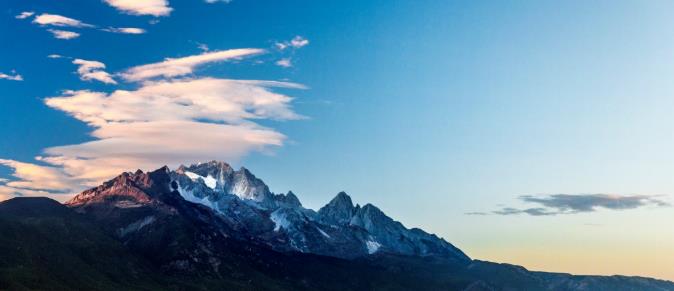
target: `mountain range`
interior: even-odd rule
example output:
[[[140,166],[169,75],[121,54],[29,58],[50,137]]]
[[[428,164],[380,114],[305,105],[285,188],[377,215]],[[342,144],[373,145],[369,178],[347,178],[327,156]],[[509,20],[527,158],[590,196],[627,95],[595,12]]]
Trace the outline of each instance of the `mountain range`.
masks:
[[[372,204],[354,205],[348,194],[341,192],[317,211],[303,207],[294,192],[279,194],[271,192],[267,185],[245,168],[234,170],[228,163],[213,161],[187,166],[181,166],[174,170],[164,167],[151,172],[126,172],[94,188],[82,192],[64,204],[45,198],[15,198],[0,203],[0,290],[408,290],[674,290],[674,282],[638,277],[616,276],[581,276],[559,273],[533,272],[519,266],[474,260],[444,239],[416,228],[408,229]]]

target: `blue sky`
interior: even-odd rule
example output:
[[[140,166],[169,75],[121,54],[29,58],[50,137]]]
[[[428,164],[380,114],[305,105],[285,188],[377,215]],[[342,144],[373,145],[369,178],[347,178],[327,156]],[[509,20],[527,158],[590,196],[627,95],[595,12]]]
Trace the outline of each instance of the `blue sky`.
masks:
[[[82,103],[48,106],[44,98],[53,97],[70,100],[63,90],[87,90],[111,95],[117,90],[135,91],[147,85],[122,77],[132,68],[165,60],[243,48],[262,49],[265,53],[193,66],[191,73],[152,81],[165,82],[205,79],[259,80],[301,84],[307,88],[267,88],[292,100],[265,99],[276,106],[253,118],[225,114],[229,119],[216,122],[264,131],[267,140],[237,148],[227,143],[210,144],[201,138],[214,132],[197,132],[196,145],[210,149],[181,158],[225,158],[236,166],[245,165],[277,192],[295,191],[307,207],[318,208],[343,189],[359,203],[371,202],[409,226],[419,226],[441,235],[476,258],[515,263],[540,270],[606,274],[619,273],[674,278],[674,235],[666,226],[674,217],[671,207],[663,206],[674,191],[673,88],[674,16],[671,2],[587,1],[493,1],[235,1],[210,3],[198,0],[170,1],[168,15],[138,14],[101,1],[6,1],[0,4],[1,73],[24,80],[0,79],[0,159],[5,159],[0,178],[36,182],[27,173],[74,178],[69,185],[51,185],[71,190],[74,183],[87,184],[97,180],[49,159],[36,160],[35,156],[50,157],[46,149],[98,140],[92,133],[98,125],[70,116],[82,111]],[[105,69],[117,84],[83,79],[73,59],[103,62]],[[42,14],[62,15],[97,27],[70,27],[32,23]],[[561,198],[552,194],[566,194],[593,206],[590,211],[559,207]],[[493,214],[505,208],[523,209],[540,208],[559,215]],[[174,161],[179,158],[162,156],[152,160],[129,164],[127,171]],[[142,35],[102,31],[111,27],[131,27],[146,30]],[[56,39],[49,28],[81,33],[74,39]],[[308,43],[282,49],[277,44],[289,44],[295,37]],[[522,200],[522,194],[547,199],[547,204]],[[160,135],[168,148],[188,141],[175,141]],[[164,120],[170,113],[148,106]],[[194,119],[207,123],[202,107]],[[290,60],[290,68],[275,64],[282,59]],[[30,17],[16,19],[21,12],[35,12]],[[263,85],[246,85],[245,90],[257,90]],[[108,163],[95,163],[89,167],[107,168]],[[238,145],[237,136],[222,138]],[[53,194],[46,184],[37,189]],[[77,156],[81,146],[66,153]],[[63,58],[46,58],[53,53]]]

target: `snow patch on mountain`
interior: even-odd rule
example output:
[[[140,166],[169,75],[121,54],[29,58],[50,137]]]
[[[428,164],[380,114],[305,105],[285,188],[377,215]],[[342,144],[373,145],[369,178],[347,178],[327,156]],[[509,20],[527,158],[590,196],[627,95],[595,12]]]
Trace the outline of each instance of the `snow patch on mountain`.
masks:
[[[178,185],[178,186],[177,190],[182,197],[186,200],[190,202],[191,202],[204,205],[217,211],[219,211],[219,210],[213,202],[209,200],[207,196],[201,198],[195,196],[192,190],[187,190],[180,186],[179,182],[175,181]]]
[[[130,224],[127,226],[118,230],[119,237],[123,237],[133,232],[135,232],[148,225],[154,222],[157,219],[153,216],[149,216]]]
[[[368,240],[367,242],[366,240],[366,245],[369,254],[372,254],[378,251],[378,249],[382,246],[378,242],[370,240]]]
[[[275,224],[274,231],[278,231],[282,228],[287,230],[290,226],[290,222],[287,218],[284,212],[280,211],[283,209],[279,209],[271,213],[270,218],[274,223]]]
[[[319,227],[317,226],[316,228],[323,236],[327,238],[331,238],[330,235],[329,235],[325,232]]]
[[[214,190],[217,184],[217,179],[209,175],[204,177],[192,172],[186,171],[183,173],[195,182],[199,179],[201,179],[204,181],[205,185]]]

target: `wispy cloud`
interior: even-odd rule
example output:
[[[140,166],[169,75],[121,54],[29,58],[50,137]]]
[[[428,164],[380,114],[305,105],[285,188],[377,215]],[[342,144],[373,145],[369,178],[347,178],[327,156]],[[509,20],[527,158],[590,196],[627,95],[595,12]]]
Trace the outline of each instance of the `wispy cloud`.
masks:
[[[134,67],[129,69],[120,75],[128,81],[140,81],[157,77],[174,77],[187,75],[192,73],[196,67],[209,63],[240,59],[249,56],[264,53],[265,51],[261,49],[246,48],[244,49],[237,49],[218,51],[207,52],[197,55],[180,58],[167,59],[161,62]]]
[[[292,63],[290,58],[283,58],[275,62],[276,65],[283,67],[292,67]]]
[[[3,73],[0,72],[0,79],[3,79],[15,81],[23,81],[23,77],[21,75],[14,72],[11,73],[14,75],[11,75]]]
[[[16,19],[25,19],[30,17],[34,15],[34,12],[32,11],[27,11],[20,13],[21,14],[15,16]]]
[[[169,2],[166,0],[104,0],[106,3],[122,12],[133,15],[140,15],[163,16],[168,16],[173,9],[169,6]]]
[[[199,49],[203,52],[208,52],[210,50],[208,45],[201,43],[197,43],[197,45],[198,49]]]
[[[288,41],[278,42],[275,43],[275,46],[280,50],[284,50],[288,48],[294,48],[296,49],[301,48],[309,44],[309,40],[301,36],[295,36],[294,38]]]
[[[492,212],[493,214],[504,215],[527,214],[534,216],[544,216],[560,214],[562,213],[547,210],[544,208],[539,208],[541,207],[535,208],[519,209],[508,207],[506,207],[499,210],[496,210]]]
[[[45,13],[36,17],[32,22],[41,25],[46,25],[62,27],[91,28],[96,26],[88,24],[76,19],[54,14],[49,14]]]
[[[634,209],[649,206],[662,207],[669,206],[669,203],[661,199],[659,195],[628,195],[606,194],[553,194],[549,195],[524,195],[517,198],[521,201],[527,203],[539,204],[539,207],[527,208],[520,208],[506,207],[490,212],[468,212],[467,215],[486,215],[490,214],[503,215],[508,215],[527,214],[533,216],[548,216],[564,214],[573,214],[594,212],[599,209],[620,210]]]
[[[64,192],[73,189],[72,184],[67,182],[71,180],[61,169],[54,167],[42,166],[34,164],[5,159],[0,159],[0,165],[2,165],[13,169],[13,177],[20,179],[16,181],[6,181],[2,182],[5,187],[11,187],[17,189],[23,189],[38,190],[54,192]]]
[[[139,28],[127,27],[108,27],[110,28],[106,28],[100,29],[107,32],[126,34],[143,34],[147,32],[143,29]]]
[[[55,38],[60,39],[68,40],[76,38],[80,36],[80,34],[75,32],[69,31],[60,30],[54,29],[48,29],[49,32],[52,33]]]
[[[60,15],[44,13],[34,18],[32,22],[44,27],[61,27],[80,28],[95,29],[107,32],[123,34],[142,34],[147,33],[145,29],[133,27],[115,27],[99,28],[95,25],[85,23],[79,20]],[[77,32],[54,29],[47,29],[58,39],[72,39],[81,35]],[[32,16],[24,13],[34,13],[32,12],[25,12],[15,17],[22,19]]]
[[[73,193],[82,190],[82,183],[76,179],[69,176],[59,167],[46,166],[4,159],[0,159],[0,165],[11,168],[13,172],[12,175],[16,180],[0,179],[0,201],[19,196],[33,196],[48,197],[60,201],[65,201],[71,197]]]
[[[554,194],[545,196],[533,196],[529,195],[521,196],[520,199],[525,202],[536,203],[549,208],[555,209],[560,212],[570,212],[574,213],[583,212],[591,212],[596,210],[596,208],[602,208],[615,210],[632,209],[648,205],[663,206],[669,205],[655,196],[643,195],[627,195],[605,194]]]
[[[71,63],[78,65],[77,73],[80,75],[80,79],[87,81],[96,80],[108,84],[117,84],[110,74],[104,71],[106,67],[104,63],[97,61],[93,61],[80,59],[76,59]]]
[[[205,2],[210,4],[217,3],[230,3],[233,1],[231,0],[205,0]]]

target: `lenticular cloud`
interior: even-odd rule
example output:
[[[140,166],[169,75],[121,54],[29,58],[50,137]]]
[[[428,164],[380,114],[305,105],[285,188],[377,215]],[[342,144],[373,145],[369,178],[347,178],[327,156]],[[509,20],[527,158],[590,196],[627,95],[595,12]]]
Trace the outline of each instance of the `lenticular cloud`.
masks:
[[[130,167],[151,168],[165,164],[174,165],[187,161],[214,159],[232,160],[237,159],[253,150],[263,151],[269,147],[282,145],[285,138],[283,134],[257,124],[254,120],[270,119],[289,120],[302,118],[288,106],[292,98],[271,91],[270,87],[282,87],[301,88],[298,84],[279,82],[247,81],[205,78],[173,81],[162,81],[147,83],[133,91],[117,90],[110,94],[88,91],[68,91],[63,95],[46,99],[46,105],[65,112],[95,128],[91,135],[98,140],[81,144],[49,148],[44,161],[61,166],[71,175],[96,183]]]
[[[29,167],[45,168],[43,172],[66,182],[57,190],[72,194],[87,187],[95,185],[121,172],[136,169],[152,169],[164,165],[175,166],[182,163],[204,160],[236,160],[253,151],[266,152],[275,147],[282,146],[286,138],[282,133],[257,123],[262,120],[294,120],[304,118],[291,109],[292,97],[275,92],[276,88],[304,89],[303,85],[287,82],[221,79],[208,77],[175,79],[171,77],[194,71],[197,65],[240,57],[262,51],[245,49],[230,51],[214,55],[205,54],[136,67],[122,73],[124,79],[138,81],[149,76],[163,78],[141,82],[135,90],[115,90],[110,93],[87,90],[65,90],[61,95],[46,98],[45,103],[50,107],[68,114],[92,127],[91,135],[95,140],[79,144],[52,147],[44,150],[45,155],[37,159],[46,165],[6,162],[5,166],[14,168],[15,173],[23,173]],[[51,189],[27,189],[21,181],[33,181],[41,178],[32,176],[28,179],[15,174],[19,181],[5,182],[4,188],[0,187],[0,195],[8,196],[18,193],[34,196],[34,190],[47,191]],[[176,67],[181,71],[174,74]]]

